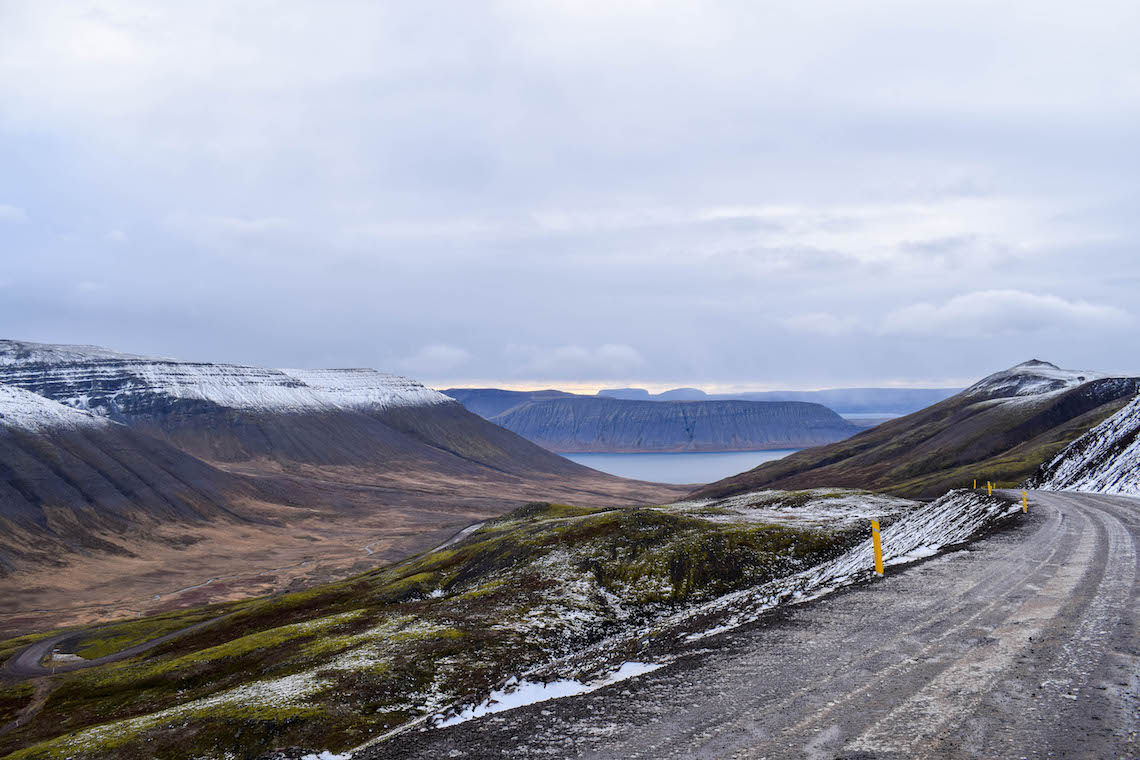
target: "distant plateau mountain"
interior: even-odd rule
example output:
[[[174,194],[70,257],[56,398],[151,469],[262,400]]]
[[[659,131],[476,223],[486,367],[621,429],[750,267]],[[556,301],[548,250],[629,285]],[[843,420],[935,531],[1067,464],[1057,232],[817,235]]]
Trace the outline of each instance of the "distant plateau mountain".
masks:
[[[801,448],[840,440],[856,433],[859,428],[821,404],[798,401],[771,402],[722,400],[656,402],[569,394],[561,391],[520,392],[497,389],[454,389],[442,391],[479,415],[553,452],[573,453],[738,451]]]

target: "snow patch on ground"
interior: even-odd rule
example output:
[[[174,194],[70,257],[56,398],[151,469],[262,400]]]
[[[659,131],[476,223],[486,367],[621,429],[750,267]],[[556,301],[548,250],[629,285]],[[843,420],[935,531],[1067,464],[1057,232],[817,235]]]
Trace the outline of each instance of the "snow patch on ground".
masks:
[[[522,680],[512,677],[501,689],[493,691],[487,699],[476,705],[467,706],[448,716],[438,715],[433,720],[435,727],[446,727],[491,714],[551,700],[588,693],[656,670],[663,667],[663,663],[625,662],[614,671],[594,680],[583,682],[572,679],[563,679],[545,683]]]
[[[1029,485],[1044,490],[1060,490],[1083,491],[1109,494],[1140,495],[1140,395],[1129,404],[1062,450],[1056,457],[1044,466],[1041,473],[1030,481]]]
[[[738,523],[788,523],[795,527],[840,530],[864,523],[910,512],[919,507],[919,503],[911,500],[847,489],[813,489],[796,492],[774,490],[750,492],[719,499],[707,499],[684,501],[667,506],[665,510],[685,514],[715,522]]]
[[[694,641],[733,629],[757,619],[760,614],[783,604],[798,603],[818,598],[844,586],[865,580],[873,576],[873,543],[869,538],[837,559],[751,589],[731,593],[668,618],[657,628],[690,631],[683,635],[687,640]],[[1003,518],[1019,511],[1020,507],[998,499],[960,490],[952,491],[924,508],[913,512],[881,531],[884,565],[894,566],[934,556],[944,547],[960,543]],[[693,624],[700,618],[716,619],[715,625],[703,630]]]

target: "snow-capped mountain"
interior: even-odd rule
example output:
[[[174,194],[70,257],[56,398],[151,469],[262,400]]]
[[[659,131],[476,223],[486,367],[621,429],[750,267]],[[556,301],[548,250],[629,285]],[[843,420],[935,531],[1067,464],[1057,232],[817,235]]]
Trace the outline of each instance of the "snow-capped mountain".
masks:
[[[98,348],[0,341],[0,572],[31,568],[48,573],[71,553],[159,556],[176,540],[224,541],[213,523],[241,520],[241,533],[218,552],[246,551],[244,535],[291,552],[307,550],[307,542],[271,527],[309,520],[314,524],[301,531],[351,533],[361,521],[361,545],[384,541],[420,549],[416,535],[542,499],[597,504],[659,501],[677,489],[627,481],[579,466],[467,411],[461,404],[410,379],[366,369],[284,370],[140,356]]]
[[[1062,369],[1051,363],[1035,359],[1024,362],[1008,369],[990,375],[963,391],[963,395],[968,397],[981,396],[988,398],[1001,398],[1035,396],[1066,391],[1094,380],[1103,379],[1105,375],[1094,372]]]
[[[1042,468],[1041,472],[1030,481],[1031,486],[1044,490],[1063,490],[1086,491],[1111,494],[1140,494],[1140,396],[1072,443]]]
[[[342,409],[375,410],[399,406],[425,406],[455,402],[411,379],[367,369],[284,370],[229,364],[193,362],[120,353],[93,346],[59,346],[4,340],[0,342],[0,382],[29,389],[66,405],[116,419],[187,403],[199,402],[225,408],[250,411],[306,412]]]
[[[298,467],[353,467],[370,484],[395,472],[426,472],[481,479],[501,479],[505,473],[520,477],[596,475],[468,412],[460,403],[411,379],[368,369],[274,369],[226,363],[195,362],[122,353],[94,346],[54,345],[7,340],[0,341],[0,382],[24,389],[72,408],[96,414],[161,439],[209,462],[292,470]]]

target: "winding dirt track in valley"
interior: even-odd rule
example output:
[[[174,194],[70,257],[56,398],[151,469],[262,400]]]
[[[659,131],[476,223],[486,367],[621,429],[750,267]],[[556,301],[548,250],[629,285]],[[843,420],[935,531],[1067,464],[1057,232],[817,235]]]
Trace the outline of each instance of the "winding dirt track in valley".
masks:
[[[105,656],[90,660],[79,660],[48,666],[40,662],[49,655],[54,647],[64,640],[83,635],[85,631],[70,631],[35,642],[11,657],[4,664],[4,674],[20,679],[35,678],[103,665],[136,656],[172,639],[187,634],[224,619],[228,615],[206,620]]]
[[[187,634],[224,619],[230,615],[225,615],[203,621],[97,659],[72,661],[55,665],[45,665],[41,663],[61,641],[82,636],[100,628],[113,626],[118,623],[109,623],[87,629],[71,630],[33,643],[9,658],[0,670],[4,675],[20,680],[43,677],[106,664],[134,657],[174,638]],[[485,522],[479,522],[464,528],[426,553],[432,553],[451,546],[480,528]],[[216,579],[211,579],[200,585],[205,585]]]
[[[654,672],[586,694],[502,712],[446,728],[404,733],[354,755],[354,759],[466,757],[695,758],[846,760],[899,760],[915,758],[1139,758],[1140,742],[1140,500],[1091,494],[1030,492],[1030,514],[1016,516],[1011,526],[963,549],[905,569],[888,569],[888,577],[775,613],[753,625],[685,646],[675,662]]]

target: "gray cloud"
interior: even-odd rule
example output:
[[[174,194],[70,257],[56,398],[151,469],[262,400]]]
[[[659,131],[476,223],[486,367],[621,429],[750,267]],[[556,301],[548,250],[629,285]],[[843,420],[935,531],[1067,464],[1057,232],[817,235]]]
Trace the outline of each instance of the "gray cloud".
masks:
[[[417,374],[437,383],[570,381],[803,386],[960,380],[1036,355],[1064,364],[1138,373],[1136,322],[1127,319],[1140,277],[1136,134],[1140,125],[1140,53],[1133,38],[1140,11],[1133,2],[1037,3],[1031,19],[1013,7],[954,2],[863,4],[811,1],[780,8],[729,0],[695,3],[471,2],[447,7],[363,2],[159,5],[133,0],[44,1],[0,6],[0,242],[5,290],[0,319],[13,336],[276,366],[365,365]]]
[[[1121,308],[1082,301],[1069,301],[1051,294],[1037,294],[1014,290],[991,290],[974,292],[953,297],[943,304],[917,303],[890,312],[883,321],[882,330],[888,334],[907,334],[935,336],[950,339],[1038,332],[1094,330],[1115,333],[1118,329],[1131,327],[1135,322],[1134,316]]]
[[[422,347],[412,355],[396,362],[401,369],[417,374],[436,375],[449,372],[463,366],[471,360],[471,353],[461,348],[445,344],[436,343]]]

